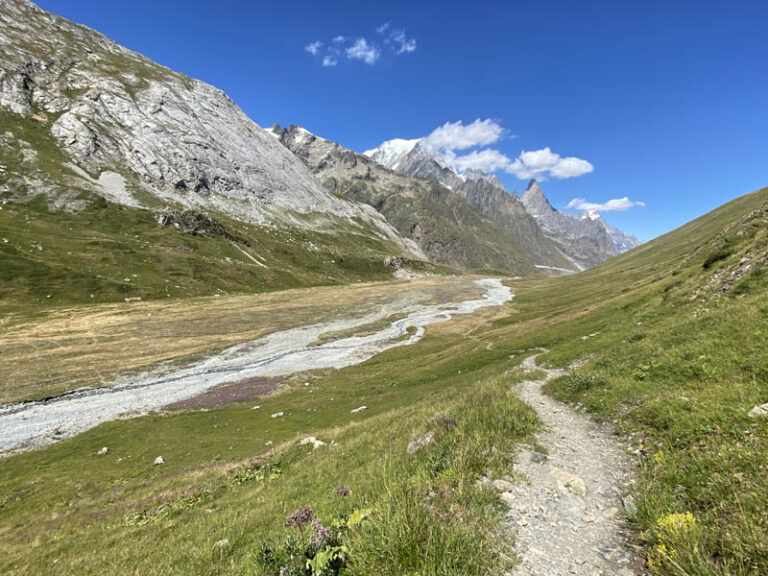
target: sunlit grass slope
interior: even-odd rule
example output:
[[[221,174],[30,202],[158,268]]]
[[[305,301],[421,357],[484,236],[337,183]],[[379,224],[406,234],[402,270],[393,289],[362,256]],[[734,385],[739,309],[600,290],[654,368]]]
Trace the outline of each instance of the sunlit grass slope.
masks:
[[[496,574],[509,567],[510,543],[497,498],[474,485],[479,476],[510,474],[515,444],[529,440],[537,425],[533,412],[513,396],[509,387],[524,376],[514,370],[529,348],[545,346],[552,351],[539,359],[555,365],[584,364],[550,386],[550,392],[616,424],[620,440],[637,453],[638,479],[631,518],[650,570],[659,574],[768,574],[767,512],[768,423],[746,416],[753,405],[768,402],[768,281],[766,274],[768,189],[734,201],[680,229],[583,274],[559,279],[525,279],[512,282],[516,300],[500,309],[433,327],[418,345],[391,350],[359,366],[320,375],[307,387],[299,385],[257,402],[113,422],[43,450],[0,460],[0,572],[12,574],[226,574],[273,574],[304,569],[304,553],[319,563],[318,530],[308,519],[312,515],[332,534],[321,544],[325,569],[347,574]],[[435,441],[411,455],[405,449],[416,435],[431,432]],[[310,434],[327,444],[314,449],[297,443]],[[111,448],[106,456],[95,455],[103,445]],[[167,464],[151,464],[161,454]]]

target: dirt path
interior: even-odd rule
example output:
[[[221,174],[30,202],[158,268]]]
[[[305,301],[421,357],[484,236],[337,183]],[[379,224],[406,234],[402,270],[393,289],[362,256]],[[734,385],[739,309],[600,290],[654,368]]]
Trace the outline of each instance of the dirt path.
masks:
[[[578,412],[541,393],[543,383],[564,374],[564,370],[542,368],[536,364],[537,354],[526,359],[521,367],[527,370],[543,370],[547,372],[546,379],[521,382],[516,389],[521,398],[535,408],[546,426],[546,431],[536,438],[547,454],[531,450],[518,454],[515,470],[525,475],[526,480],[515,483],[502,497],[510,508],[508,521],[516,536],[515,544],[520,563],[513,572],[514,576],[594,575],[629,576],[642,573],[629,545],[624,508],[632,506],[631,499],[625,496],[632,481],[632,467],[628,456],[610,430],[594,421],[585,413]]]

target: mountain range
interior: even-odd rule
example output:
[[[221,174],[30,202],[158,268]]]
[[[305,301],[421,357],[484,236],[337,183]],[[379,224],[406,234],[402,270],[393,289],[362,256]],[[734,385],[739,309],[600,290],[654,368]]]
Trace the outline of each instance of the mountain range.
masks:
[[[93,31],[46,12],[26,0],[2,0],[0,42],[4,46],[0,70],[0,216],[5,234],[0,250],[4,271],[14,285],[0,294],[0,300],[27,297],[57,301],[207,294],[218,291],[258,290],[385,278],[402,267],[415,271],[491,271],[502,274],[569,273],[585,269],[638,244],[634,238],[609,227],[598,215],[575,216],[552,209],[536,181],[520,197],[507,191],[495,176],[477,171],[455,172],[440,155],[414,140],[392,140],[362,155],[298,127],[261,129],[221,90],[163,67]]]
[[[396,139],[385,142],[375,149],[366,151],[365,155],[403,174],[436,182],[456,191],[488,217],[494,220],[525,249],[534,264],[543,267],[556,267],[571,271],[589,268],[640,244],[635,237],[610,227],[597,212],[576,215],[556,210],[550,204],[537,181],[533,179],[519,198],[514,193],[510,194],[496,177],[477,170],[466,170],[460,174],[451,167],[440,153],[423,145],[419,139],[410,140]]]

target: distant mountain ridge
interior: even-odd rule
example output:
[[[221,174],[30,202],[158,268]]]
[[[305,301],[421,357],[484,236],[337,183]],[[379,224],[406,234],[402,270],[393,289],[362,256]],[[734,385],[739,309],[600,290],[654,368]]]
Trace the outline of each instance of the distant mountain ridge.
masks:
[[[219,291],[244,291],[391,278],[394,270],[384,262],[404,261],[415,270],[473,271],[503,275],[528,275],[540,270],[572,273],[608,257],[608,251],[588,246],[576,255],[493,175],[471,170],[458,174],[442,155],[413,140],[395,140],[362,155],[296,127],[268,131],[256,125],[222,90],[161,66],[90,29],[45,12],[27,0],[0,0],[0,43],[4,48],[0,69],[0,222],[4,232],[0,252],[0,272],[15,283],[0,289],[0,300],[61,302],[208,294]],[[622,249],[633,241],[605,224],[608,236]]]
[[[565,254],[582,268],[589,268],[640,244],[636,238],[606,224],[598,212],[587,212],[580,215],[569,214],[555,209],[550,203],[536,180],[531,180],[521,195],[521,201],[528,211],[537,221],[546,235],[556,243]]]
[[[575,215],[559,211],[552,207],[537,182],[533,179],[520,198],[506,189],[496,176],[477,170],[467,170],[460,174],[446,163],[442,155],[421,144],[420,139],[408,140],[389,140],[376,148],[365,151],[365,155],[405,175],[421,178],[439,183],[457,192],[488,217],[500,224],[507,233],[513,236],[537,266],[559,268],[576,271],[592,267],[639,244],[636,238],[608,225],[598,213]]]
[[[535,269],[522,246],[496,223],[486,217],[461,195],[442,184],[405,176],[371,159],[311,133],[302,127],[292,125],[287,128],[273,127],[272,133],[313,171],[317,179],[330,190],[347,198],[373,206],[406,238],[414,241],[432,260],[463,270],[497,269],[520,275],[533,273]]]

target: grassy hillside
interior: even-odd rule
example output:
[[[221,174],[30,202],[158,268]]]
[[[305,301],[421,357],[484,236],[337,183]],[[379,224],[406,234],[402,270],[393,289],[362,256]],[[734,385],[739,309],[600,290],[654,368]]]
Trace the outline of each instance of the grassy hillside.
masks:
[[[136,208],[106,201],[75,173],[53,139],[44,120],[35,120],[0,111],[0,307],[7,309],[31,308],[71,303],[118,301],[127,298],[158,299],[232,293],[262,292],[288,288],[390,279],[393,272],[383,264],[385,257],[399,255],[403,251],[393,243],[373,236],[368,228],[340,219],[327,225],[324,232],[306,232],[300,224],[306,216],[294,215],[297,226],[262,227],[243,223],[214,212],[210,215],[220,226],[201,233],[184,226],[161,226],[157,220],[157,212],[166,206],[133,182],[133,192],[145,202],[147,208]],[[30,195],[28,181],[38,183],[32,188],[50,190],[49,194]],[[410,266],[423,269],[426,264],[413,262]],[[170,206],[180,213],[182,207]]]
[[[497,323],[498,334],[509,334],[518,345],[543,345],[553,350],[545,359],[560,366],[581,360],[585,365],[551,385],[550,391],[562,400],[578,403],[599,418],[615,422],[639,460],[639,481],[636,491],[637,510],[631,514],[653,573],[691,575],[726,574],[765,574],[768,570],[768,538],[764,529],[768,522],[768,496],[764,484],[768,454],[768,425],[747,415],[752,406],[768,402],[768,276],[764,273],[768,254],[768,188],[736,200],[679,229],[589,272],[545,284],[521,283],[518,287],[519,314]]]
[[[746,415],[754,405],[768,402],[768,278],[764,272],[768,238],[768,188],[738,199],[676,231],[590,271],[570,277],[525,279],[511,282],[517,298],[502,308],[433,327],[419,344],[389,351],[359,366],[313,375],[309,388],[297,382],[278,394],[249,403],[168,413],[104,425],[41,451],[0,459],[0,571],[11,574],[62,574],[119,573],[278,574],[318,531],[291,514],[309,505],[325,527],[334,527],[328,546],[343,574],[499,574],[510,565],[510,534],[502,528],[503,512],[496,497],[474,485],[480,474],[509,475],[515,444],[529,439],[536,428],[536,416],[510,393],[510,385],[524,376],[514,369],[532,347],[550,348],[540,360],[563,367],[579,360],[580,368],[550,385],[552,393],[616,424],[620,438],[636,455],[638,475],[630,517],[652,573],[668,575],[758,575],[768,573],[768,492],[764,487],[768,454],[768,424]],[[416,434],[432,432],[436,441],[411,456],[405,450]],[[314,450],[297,442],[310,434],[327,443]],[[157,455],[165,456],[165,466],[151,465]],[[100,446],[110,446],[107,456],[95,455]],[[363,404],[369,408],[355,415],[350,411]]]

